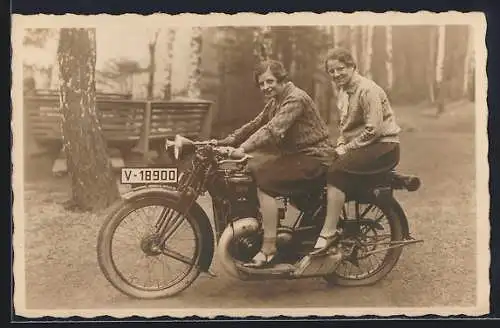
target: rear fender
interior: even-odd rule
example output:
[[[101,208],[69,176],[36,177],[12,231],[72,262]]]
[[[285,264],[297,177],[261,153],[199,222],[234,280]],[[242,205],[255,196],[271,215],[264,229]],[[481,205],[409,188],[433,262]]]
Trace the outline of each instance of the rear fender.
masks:
[[[401,224],[403,231],[403,238],[405,239],[409,239],[410,237],[409,225],[408,220],[406,214],[404,210],[397,200],[393,197],[388,197],[386,201],[387,201],[390,206],[395,212],[399,218],[401,222]]]
[[[202,245],[200,257],[199,269],[203,272],[207,272],[212,262],[214,251],[214,233],[208,217],[206,213],[198,203],[194,202],[190,209],[190,214],[196,218],[201,230],[202,236],[201,245]],[[135,188],[128,192],[122,195],[122,199],[126,202],[134,202],[138,200],[150,197],[154,197],[165,198],[176,202],[180,200],[180,193],[175,190],[158,187],[143,186]]]
[[[352,194],[349,200],[353,199],[358,201],[370,203],[371,202],[378,203],[382,203],[388,206],[393,210],[400,220],[403,231],[403,235],[404,239],[410,238],[409,223],[406,214],[404,210],[397,200],[394,198],[393,191],[390,187],[380,187],[372,190],[368,193],[363,193],[355,196],[358,197],[352,197]]]

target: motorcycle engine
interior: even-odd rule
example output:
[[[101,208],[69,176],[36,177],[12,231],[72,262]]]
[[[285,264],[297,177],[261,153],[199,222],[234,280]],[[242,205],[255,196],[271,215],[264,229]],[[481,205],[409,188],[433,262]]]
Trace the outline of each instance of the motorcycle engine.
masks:
[[[258,214],[256,188],[252,177],[244,172],[234,172],[225,178],[226,182],[226,197],[231,201],[231,216],[236,217],[256,217]]]
[[[293,230],[287,227],[280,227],[278,230],[276,240],[276,244],[278,251],[285,251],[290,248],[293,242]]]
[[[241,230],[239,232],[233,233],[239,236],[232,239],[231,244],[228,250],[232,258],[245,262],[249,261],[261,249],[262,245],[262,232],[254,231],[247,231]],[[232,222],[237,222],[239,218],[234,218]],[[229,227],[232,227],[230,222]]]
[[[262,236],[263,238],[262,231],[259,233],[251,233],[242,235],[238,239],[234,240],[230,251],[233,257],[239,260],[244,261],[248,261],[259,251],[262,246]],[[286,252],[290,250],[294,241],[293,238],[293,232],[291,228],[285,227],[280,227],[277,232],[276,241],[276,246],[278,251],[282,252]]]
[[[253,180],[251,176],[242,172],[233,172],[225,178],[227,187],[228,187],[229,195],[234,198],[245,198],[250,190],[253,183]]]

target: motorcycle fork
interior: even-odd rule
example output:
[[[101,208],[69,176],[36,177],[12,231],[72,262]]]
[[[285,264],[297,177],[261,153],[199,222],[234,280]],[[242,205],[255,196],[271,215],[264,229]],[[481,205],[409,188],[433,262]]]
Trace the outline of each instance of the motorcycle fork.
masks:
[[[201,173],[198,171],[196,172],[192,172],[190,177],[183,187],[179,190],[180,194],[178,205],[179,205],[179,210],[175,210],[170,208],[163,208],[156,226],[160,238],[159,245],[165,245],[166,242],[184,221],[184,216],[189,210],[198,197],[203,187],[207,181],[207,174],[200,184],[196,183],[196,177]],[[206,170],[210,170],[210,166]]]
[[[181,209],[177,210],[170,208],[163,208],[155,226],[158,235],[160,236],[159,245],[164,245],[165,243],[173,234],[180,226],[184,220],[184,214],[188,212],[190,207],[196,200],[198,195],[190,187],[188,191],[183,192],[180,198],[181,199],[179,203]]]

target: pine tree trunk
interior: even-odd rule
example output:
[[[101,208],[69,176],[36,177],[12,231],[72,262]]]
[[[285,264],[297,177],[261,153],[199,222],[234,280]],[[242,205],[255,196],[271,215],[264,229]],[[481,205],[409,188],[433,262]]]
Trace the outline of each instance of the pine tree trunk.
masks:
[[[262,32],[263,34],[262,28],[255,28],[253,31],[253,41],[254,45],[253,49],[254,51],[254,56],[256,59],[256,61],[261,62],[265,60],[262,49]]]
[[[200,27],[193,27],[192,30],[191,41],[190,64],[190,68],[188,80],[188,97],[194,99],[200,98],[201,94],[200,86],[201,70],[201,62],[202,40],[202,31]]]
[[[472,37],[472,27],[469,26],[468,29],[466,43],[467,50],[464,61],[463,94],[464,97],[467,97],[469,92],[469,85],[472,59],[473,57],[473,47],[474,41]]]
[[[271,28],[266,26],[262,26],[255,29],[253,33],[254,33],[254,54],[258,62],[266,61],[272,58],[273,54],[273,47],[272,32]],[[278,60],[282,60],[283,54],[280,51],[278,54]]]
[[[437,36],[438,42],[436,63],[436,67],[435,84],[436,82],[438,92],[437,97],[437,116],[444,112],[445,102],[445,82],[443,78],[444,76],[444,68],[445,50],[446,30],[444,25],[440,25],[437,32],[438,32]]]
[[[365,76],[369,78],[372,78],[371,69],[371,64],[373,52],[373,26],[365,26],[364,29],[363,52],[364,56],[363,65],[363,71]]]
[[[359,34],[360,39],[360,43],[358,53],[359,51],[359,59],[358,66],[359,72],[363,75],[367,74],[366,73],[366,66],[365,68],[366,62],[366,50],[367,32],[366,25],[365,27],[364,25],[359,27],[359,31],[360,35]]]
[[[155,69],[156,64],[155,61],[155,55],[154,57],[155,51],[155,44],[150,44],[148,45],[149,55],[149,62],[148,73],[147,94],[147,99],[150,100],[153,98],[154,81]]]
[[[446,39],[445,31],[445,27],[446,26],[442,25],[438,27],[438,36],[437,34],[438,41],[437,56],[436,65],[436,74],[435,78],[437,83],[441,83],[443,79],[444,68],[445,48],[445,37]]]
[[[295,33],[294,34],[292,30],[290,41],[291,45],[290,46],[290,56],[289,75],[292,80],[296,77],[297,69],[297,61],[296,57],[297,53],[297,40]]]
[[[387,73],[387,89],[388,91],[392,90],[393,84],[394,75],[393,68],[393,45],[392,30],[392,26],[386,26],[385,32],[386,38],[385,50],[386,54],[386,60],[385,65]]]
[[[147,99],[149,100],[153,99],[154,95],[155,72],[156,70],[156,58],[155,54],[156,52],[156,48],[159,32],[160,31],[156,31],[154,37],[154,39],[148,44],[149,56],[148,78],[147,91]]]
[[[429,43],[429,58],[427,68],[427,83],[429,87],[429,100],[431,104],[435,104],[435,90],[436,86],[435,81],[435,75],[437,51],[437,27],[430,27]]]
[[[176,31],[174,28],[170,28],[167,33],[167,51],[166,56],[167,64],[166,62],[165,72],[164,99],[169,101],[172,97],[172,83],[173,51],[176,33]]]
[[[56,51],[57,53],[57,48],[55,48],[54,55],[54,62],[52,66],[51,74],[51,78],[50,89],[54,90],[59,89],[59,85],[60,77],[58,61]],[[57,39],[54,40],[56,46],[58,44],[58,36],[54,36],[54,38],[57,38]]]
[[[325,33],[327,33],[326,34],[328,38],[328,44],[330,47],[331,48],[335,46],[334,29],[334,27],[333,26],[329,26]]]
[[[339,26],[334,26],[333,29],[334,47],[336,48],[341,46],[342,42],[341,27]]]
[[[68,169],[72,185],[72,204],[82,210],[95,210],[107,207],[119,197],[117,185],[112,172],[111,163],[108,157],[105,140],[102,133],[96,110],[95,69],[96,55],[95,30],[85,29],[61,29],[58,51],[58,60],[60,71],[60,85],[63,141]]]
[[[262,36],[263,36],[262,44],[263,52],[263,56],[265,60],[269,60],[272,59],[273,53],[272,31],[271,27],[263,27],[263,32]]]
[[[359,69],[358,54],[358,45],[357,47],[358,33],[357,28],[356,26],[352,26],[351,28],[350,26],[350,46],[352,55],[354,60],[358,65],[357,65]]]

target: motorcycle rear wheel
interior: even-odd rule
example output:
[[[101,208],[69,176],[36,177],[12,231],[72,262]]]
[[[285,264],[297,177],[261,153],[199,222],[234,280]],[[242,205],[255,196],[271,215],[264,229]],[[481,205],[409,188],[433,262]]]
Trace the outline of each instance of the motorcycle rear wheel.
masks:
[[[397,263],[402,253],[402,247],[396,247],[388,250],[380,266],[373,272],[362,278],[357,278],[347,277],[339,273],[342,263],[346,264],[347,259],[343,259],[337,270],[333,273],[324,277],[324,278],[328,283],[343,286],[354,287],[372,285],[383,279],[385,277],[390,273]],[[400,218],[397,213],[388,203],[382,202],[371,202],[367,205],[375,206],[379,209],[387,219],[390,228],[391,242],[403,241],[403,229]]]
[[[202,232],[196,218],[189,213],[183,215],[186,222],[191,228],[194,234],[194,250],[191,261],[187,270],[182,277],[178,277],[171,283],[165,287],[143,287],[134,285],[132,281],[127,280],[124,273],[120,271],[116,263],[121,256],[113,257],[113,239],[117,229],[124,220],[133,212],[149,206],[161,206],[180,212],[176,202],[169,199],[158,197],[146,197],[133,202],[128,202],[120,201],[115,210],[109,215],[101,228],[98,236],[97,249],[98,261],[101,271],[109,282],[118,290],[124,294],[131,297],[141,299],[156,299],[170,297],[175,295],[181,292],[190,286],[200,274],[198,267],[201,251]],[[139,249],[148,242],[147,237],[143,237],[140,242],[136,245]],[[125,256],[130,256],[130,254],[125,253]],[[136,236],[130,236],[131,240]],[[164,270],[164,262],[161,269]]]

